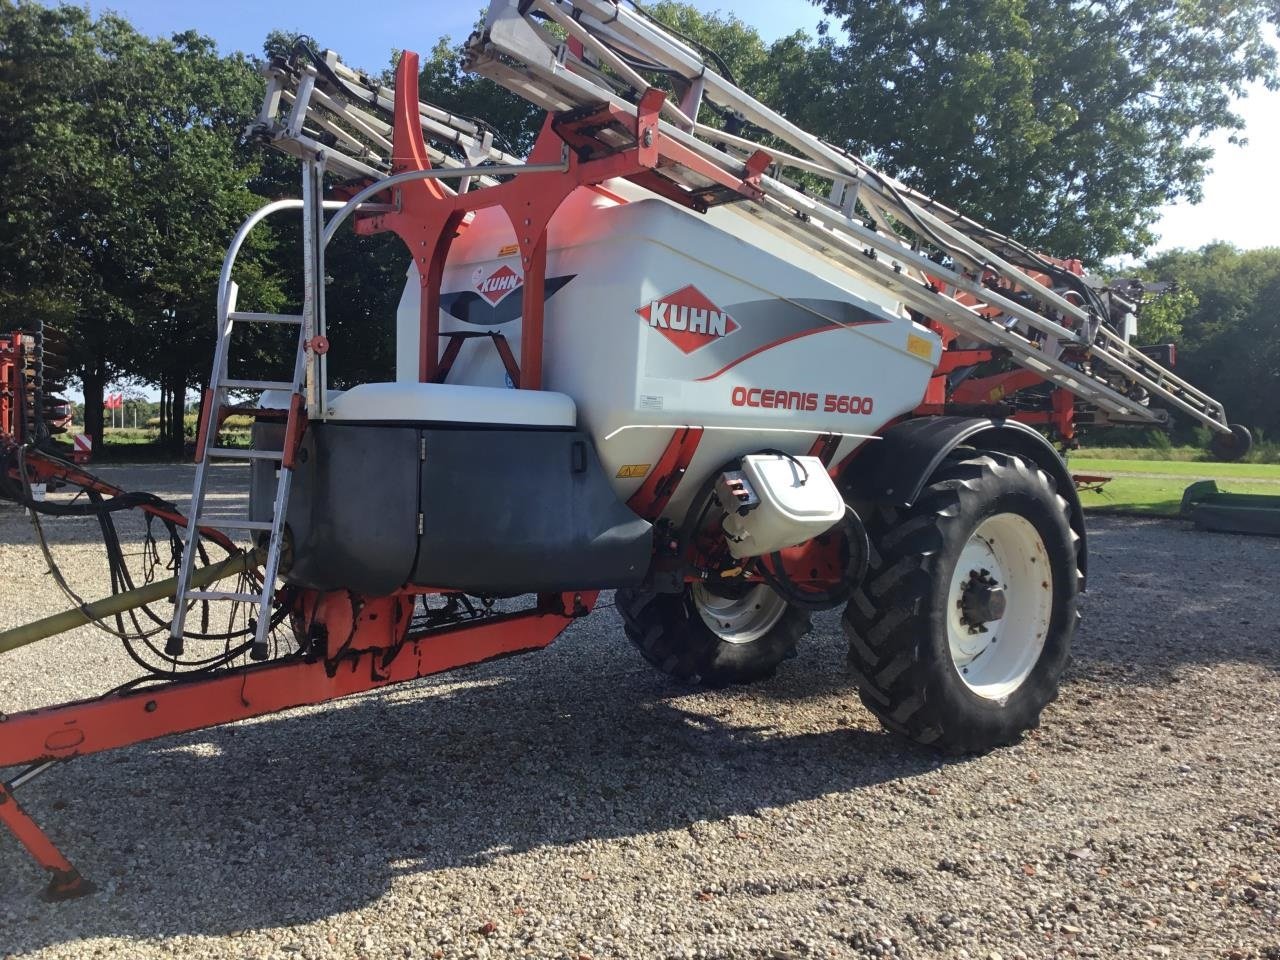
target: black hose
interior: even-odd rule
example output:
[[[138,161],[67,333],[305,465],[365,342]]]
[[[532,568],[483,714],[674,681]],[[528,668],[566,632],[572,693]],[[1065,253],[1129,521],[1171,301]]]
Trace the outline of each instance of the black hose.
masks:
[[[715,63],[719,67],[721,75],[735,87],[739,85],[726,61],[712,48],[659,19],[647,10],[636,0],[629,0],[630,4],[642,16],[689,44]]]
[[[203,659],[181,661],[164,653],[152,640],[168,630],[170,619],[155,612],[147,605],[115,615],[113,624],[88,615],[86,601],[72,588],[53,555],[39,516],[70,517],[95,517],[100,527],[113,596],[136,588],[113,517],[119,511],[147,506],[177,514],[176,506],[148,492],[130,492],[108,497],[87,487],[69,504],[34,499],[31,491],[25,459],[26,447],[11,447],[0,462],[0,499],[8,499],[26,508],[47,567],[62,593],[86,615],[93,625],[120,640],[130,658],[154,676],[173,678],[181,668],[183,675],[203,674],[227,665],[250,648],[251,639],[239,644],[232,642],[253,635],[251,623],[237,629],[235,623],[238,605],[232,605],[226,632],[208,631],[208,602],[198,601],[203,609],[201,631],[190,631],[185,635],[194,640],[223,641],[224,650]],[[144,582],[149,582],[161,559],[152,528],[155,516],[147,515],[142,555],[149,561]],[[167,566],[174,568],[183,545],[174,521],[160,517],[168,534],[173,561]],[[270,626],[273,631],[288,617],[289,607],[287,603],[271,613]],[[240,575],[240,592],[250,592],[261,586],[249,572]],[[197,530],[193,535],[193,545],[204,563],[209,563],[205,545]],[[143,645],[160,664],[144,656],[138,645]],[[50,456],[50,460],[71,468],[66,462]],[[149,627],[139,620],[140,614],[150,621]]]
[[[774,570],[757,559],[753,566],[768,586],[791,604],[804,610],[817,611],[831,609],[847,602],[864,578],[869,564],[870,548],[865,526],[854,509],[846,504],[845,514],[840,524],[844,530],[850,556],[840,583],[835,587],[822,591],[814,591],[801,588],[788,575],[780,552],[774,552],[768,556]]]

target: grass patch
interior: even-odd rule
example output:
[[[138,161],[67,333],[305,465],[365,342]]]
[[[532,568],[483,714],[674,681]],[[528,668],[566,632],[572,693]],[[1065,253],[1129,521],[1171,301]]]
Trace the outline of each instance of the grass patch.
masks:
[[[1173,517],[1179,514],[1183,493],[1189,484],[1200,478],[1215,479],[1220,491],[1231,493],[1275,495],[1280,505],[1280,465],[1242,463],[1228,464],[1199,462],[1122,459],[1108,460],[1072,457],[1070,468],[1077,473],[1109,475],[1113,477],[1100,491],[1081,491],[1082,506],[1088,511],[1103,513],[1111,512]],[[1139,476],[1143,473],[1160,474],[1165,476]]]
[[[1077,452],[1072,454],[1068,462],[1073,472],[1082,473],[1117,474],[1151,473],[1172,475],[1194,479],[1212,479],[1219,480],[1246,479],[1265,480],[1280,483],[1280,464],[1244,463],[1224,463],[1197,461],[1165,460],[1150,458],[1119,458],[1079,457]]]
[[[1209,458],[1208,452],[1198,447],[1175,447],[1164,449],[1152,447],[1085,447],[1072,451],[1070,455],[1071,459],[1140,460],[1200,461]]]
[[[1179,480],[1174,480],[1117,476],[1106,484],[1100,491],[1080,491],[1082,507],[1087,511],[1102,513],[1112,512],[1146,514],[1154,516],[1178,516],[1182,496],[1187,484]]]
[[[1084,447],[1071,452],[1072,459],[1092,460],[1097,459],[1218,463],[1208,449],[1200,446],[1171,446],[1149,445],[1145,446],[1106,446]],[[1255,440],[1254,447],[1243,462],[1253,464],[1280,464],[1280,442]]]

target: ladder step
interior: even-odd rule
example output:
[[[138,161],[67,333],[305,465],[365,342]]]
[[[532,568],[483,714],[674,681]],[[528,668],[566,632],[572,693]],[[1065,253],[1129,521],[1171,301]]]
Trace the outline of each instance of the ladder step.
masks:
[[[228,315],[230,320],[243,322],[276,323],[299,325],[303,324],[303,317],[299,315],[238,311],[234,311]]]
[[[262,597],[257,594],[217,591],[187,591],[186,598],[190,600],[233,600],[247,602],[261,602]]]
[[[241,519],[228,519],[200,516],[195,521],[197,526],[202,526],[261,531],[271,531],[274,523],[267,521],[256,521]]]
[[[283,461],[284,451],[247,448],[233,448],[211,447],[206,450],[206,457],[229,459],[242,459]]]
[[[222,388],[227,389],[276,390],[292,392],[296,389],[292,382],[276,381],[225,379],[218,385]]]

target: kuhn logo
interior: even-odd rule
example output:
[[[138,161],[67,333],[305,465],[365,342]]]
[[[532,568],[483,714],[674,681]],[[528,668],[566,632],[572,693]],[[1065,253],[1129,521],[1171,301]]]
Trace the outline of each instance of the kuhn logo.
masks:
[[[485,268],[478,268],[473,278],[473,283],[479,294],[491,304],[495,306],[513,292],[522,286],[522,277],[505,264],[493,271],[486,274]]]
[[[691,284],[655,300],[636,311],[647,324],[658,331],[685,354],[689,354],[720,338],[727,336],[740,328],[728,313],[723,311]]]

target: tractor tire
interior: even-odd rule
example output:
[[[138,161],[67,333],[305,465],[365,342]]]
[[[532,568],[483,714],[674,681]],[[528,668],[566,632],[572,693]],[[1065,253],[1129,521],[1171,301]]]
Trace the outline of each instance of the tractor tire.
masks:
[[[1231,434],[1215,434],[1210,443],[1210,451],[1215,460],[1223,462],[1233,462],[1241,460],[1249,453],[1253,445],[1253,438],[1248,428],[1240,424],[1230,424]]]
[[[849,666],[858,683],[861,700],[887,729],[948,754],[976,753],[1017,741],[1026,730],[1037,727],[1042,710],[1055,699],[1077,625],[1080,576],[1077,561],[1078,535],[1071,529],[1067,504],[1047,474],[1022,457],[969,450],[945,460],[909,510],[882,510],[871,526],[872,555],[869,573],[846,607],[843,622],[849,642]]]
[[[615,599],[628,637],[649,664],[680,683],[714,688],[760,681],[772,676],[781,662],[795,655],[796,643],[812,628],[807,613],[787,603],[763,583],[737,592],[737,596],[716,596],[697,584],[677,594],[618,589]]]

